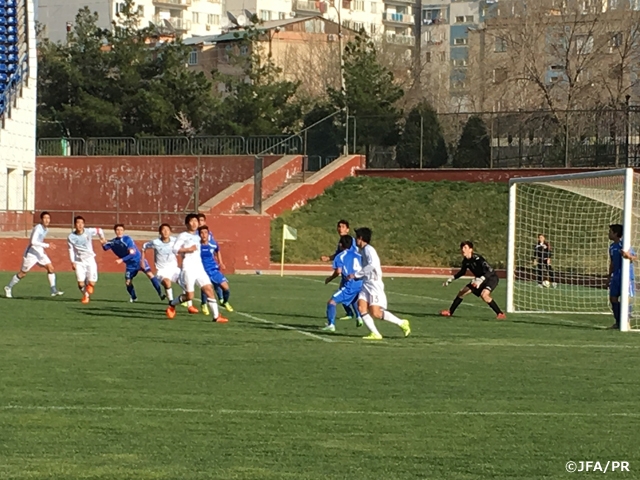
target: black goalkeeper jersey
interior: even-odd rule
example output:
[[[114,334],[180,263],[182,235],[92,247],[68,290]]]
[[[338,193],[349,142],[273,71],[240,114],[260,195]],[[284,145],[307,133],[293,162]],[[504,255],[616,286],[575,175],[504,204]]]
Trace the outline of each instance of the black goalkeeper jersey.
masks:
[[[541,263],[546,263],[546,261],[552,257],[552,252],[550,244],[547,241],[542,243],[537,243],[534,248],[534,259]]]
[[[470,259],[464,258],[461,267],[460,271],[455,274],[453,278],[457,279],[462,277],[469,269],[475,277],[484,277],[486,279],[492,276],[497,276],[495,271],[481,255],[474,254]]]

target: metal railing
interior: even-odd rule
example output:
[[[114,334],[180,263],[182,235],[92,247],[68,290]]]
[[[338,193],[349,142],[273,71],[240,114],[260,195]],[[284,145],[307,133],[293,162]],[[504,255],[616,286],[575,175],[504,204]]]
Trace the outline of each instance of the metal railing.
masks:
[[[25,54],[22,58],[19,64],[16,72],[12,74],[3,92],[0,92],[0,118],[5,114],[10,115],[10,111],[19,96],[21,96],[21,88],[23,84],[27,82],[29,73],[28,54]]]
[[[302,136],[252,136],[248,137],[232,136],[172,137],[122,137],[118,138],[106,137],[74,138],[40,138],[37,142],[37,155],[43,156],[166,156],[203,155],[207,156],[224,155],[255,155],[259,154],[274,155],[302,154],[304,146]]]

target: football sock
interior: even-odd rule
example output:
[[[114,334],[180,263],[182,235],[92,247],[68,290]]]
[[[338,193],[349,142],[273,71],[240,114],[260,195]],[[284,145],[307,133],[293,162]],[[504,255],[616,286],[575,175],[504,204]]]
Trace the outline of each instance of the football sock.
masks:
[[[346,304],[344,305],[343,306],[345,311],[348,317],[355,317],[355,314],[351,306]]]
[[[495,301],[496,300],[492,300],[488,305],[496,314],[500,314],[503,313],[500,308]]]
[[[51,288],[55,288],[56,286],[56,274],[54,273],[51,273],[47,274],[47,277]]]
[[[336,312],[336,305],[328,302],[326,312],[327,320],[329,325],[333,325],[335,324]]]
[[[621,305],[620,302],[612,302],[611,304],[616,325],[620,326],[621,309]]]
[[[213,315],[213,319],[216,320],[219,316],[218,306],[217,302],[215,298],[207,298],[206,301],[209,307],[211,312]]]
[[[220,285],[217,285],[217,283],[214,287],[215,293],[218,299],[223,299],[224,293],[222,292],[224,292]]]
[[[222,290],[222,295],[223,303],[228,303],[230,296],[230,290],[226,289],[228,290]]]
[[[170,300],[170,304],[171,306],[175,306],[180,304],[187,300],[182,296],[184,295],[179,295],[179,296],[172,300]],[[187,303],[191,303],[190,301]]]
[[[202,306],[206,305],[208,300],[208,296],[203,292],[201,292],[201,304]]]
[[[384,312],[383,310],[383,320],[390,322],[399,326],[400,325],[402,324],[403,320],[400,319],[389,311],[385,310]]]
[[[14,275],[8,285],[9,288],[13,288],[21,279],[16,275]]]
[[[161,284],[157,277],[156,278],[155,276],[150,278],[151,282],[159,296],[162,296]]]
[[[377,335],[381,335],[380,334],[375,325],[373,318],[367,313],[367,314],[363,315],[362,318],[365,324],[369,330],[373,333]]]
[[[362,319],[362,316],[358,308],[357,303],[357,298],[351,306],[357,318]]]
[[[453,314],[458,307],[462,302],[462,298],[458,297],[456,297],[453,302],[449,310],[450,314],[453,315]]]
[[[171,287],[167,288],[165,288],[165,290],[167,298],[170,302],[173,301],[173,292]]]
[[[126,286],[127,291],[132,299],[133,299],[137,298],[135,290],[133,285],[132,283],[127,285]]]

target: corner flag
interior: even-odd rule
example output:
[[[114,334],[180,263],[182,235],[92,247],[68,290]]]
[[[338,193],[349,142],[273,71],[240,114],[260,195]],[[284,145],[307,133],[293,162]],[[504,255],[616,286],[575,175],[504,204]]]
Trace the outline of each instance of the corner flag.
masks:
[[[283,226],[282,242],[281,261],[281,278],[284,273],[284,266],[285,244],[285,240],[297,240],[297,230],[285,224]]]

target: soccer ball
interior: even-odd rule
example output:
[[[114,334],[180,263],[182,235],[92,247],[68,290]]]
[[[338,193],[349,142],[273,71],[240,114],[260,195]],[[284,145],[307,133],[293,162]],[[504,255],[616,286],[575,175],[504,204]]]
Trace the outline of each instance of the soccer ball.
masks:
[[[543,287],[548,288],[552,285],[551,284],[548,280],[546,280],[542,282]]]

